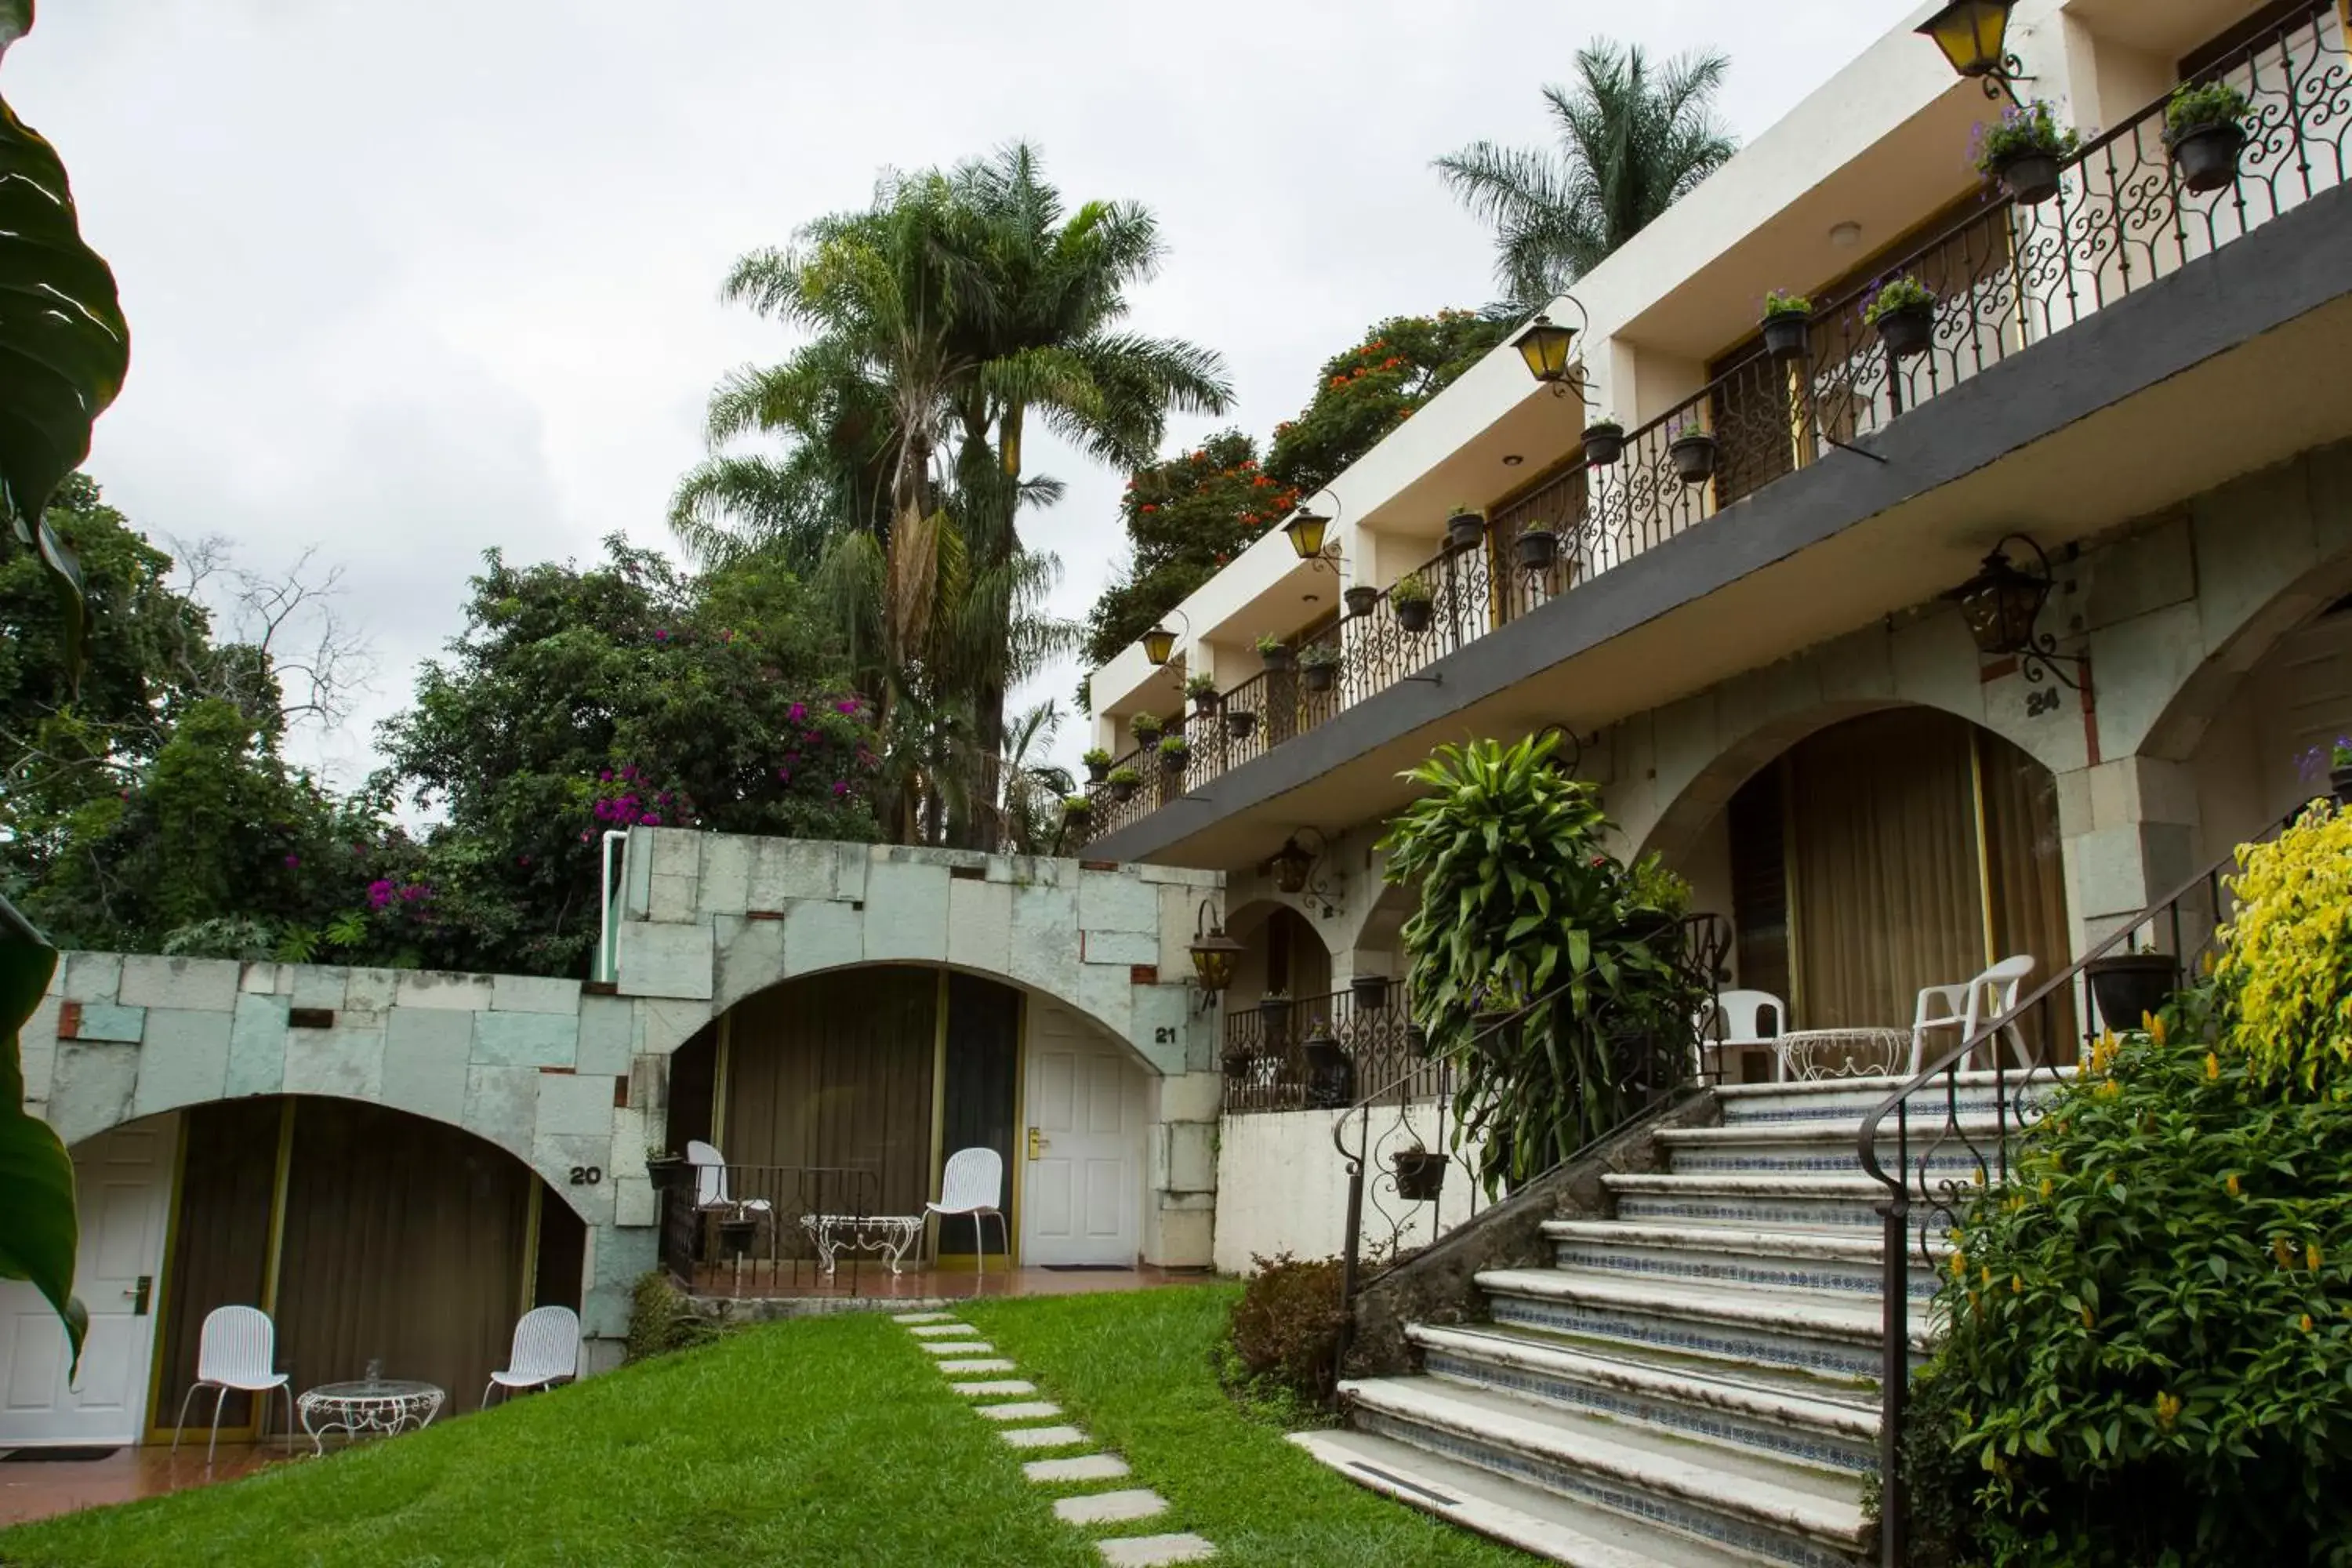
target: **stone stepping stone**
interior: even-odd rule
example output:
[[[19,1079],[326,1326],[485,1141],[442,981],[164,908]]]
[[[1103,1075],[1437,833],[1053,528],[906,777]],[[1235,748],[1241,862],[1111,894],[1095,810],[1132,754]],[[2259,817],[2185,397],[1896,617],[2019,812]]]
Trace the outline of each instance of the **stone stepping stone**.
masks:
[[[1147,1488],[1077,1495],[1059,1500],[1054,1504],[1055,1515],[1066,1523],[1084,1525],[1131,1521],[1152,1517],[1167,1510],[1167,1500]]]
[[[969,1324],[954,1322],[936,1322],[913,1326],[910,1331],[919,1338],[977,1338],[982,1331]]]
[[[1061,1406],[1041,1399],[999,1405],[987,1405],[975,1406],[977,1413],[989,1419],[1003,1422],[1038,1419],[1062,1415]]]
[[[936,1355],[976,1354],[984,1355],[993,1353],[993,1346],[983,1341],[945,1341],[932,1340],[918,1342],[925,1352]]]
[[[1000,1436],[1007,1444],[1019,1448],[1036,1448],[1067,1447],[1084,1444],[1090,1440],[1081,1429],[1068,1424],[1045,1426],[1018,1427],[1002,1431]]]
[[[951,1320],[952,1314],[945,1311],[918,1311],[893,1315],[890,1321],[897,1324],[908,1325],[944,1322]]]
[[[1003,1358],[979,1358],[974,1359],[946,1360],[934,1363],[944,1373],[950,1374],[970,1374],[1008,1373],[1015,1371],[1015,1364],[1012,1360]]]
[[[1037,1392],[1034,1383],[1021,1379],[1003,1379],[950,1384],[950,1392],[969,1396],[1000,1396],[1030,1395]]]
[[[1097,1453],[1077,1457],[1031,1461],[1024,1465],[1024,1475],[1032,1483],[1053,1484],[1115,1479],[1129,1477],[1130,1470],[1127,1463],[1116,1455]]]
[[[1181,1533],[1118,1538],[1098,1542],[1098,1551],[1110,1568],[1155,1568],[1159,1565],[1202,1561],[1214,1556],[1213,1543],[1195,1533]]]

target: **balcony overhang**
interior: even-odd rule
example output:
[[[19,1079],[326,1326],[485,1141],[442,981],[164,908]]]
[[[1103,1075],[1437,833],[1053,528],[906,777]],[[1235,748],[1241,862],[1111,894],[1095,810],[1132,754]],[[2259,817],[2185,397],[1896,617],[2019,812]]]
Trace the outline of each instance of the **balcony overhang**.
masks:
[[[1411,796],[1397,776],[1444,741],[1517,733],[1559,721],[1588,730],[1679,699],[1937,595],[1967,577],[1995,538],[2021,529],[2053,545],[2089,536],[2352,432],[2352,186],[2336,187],[1941,395],[1865,441],[1884,463],[1838,451],[1429,667],[1440,678],[1388,688],[1091,847],[1102,858],[1226,868],[1263,858],[1298,825],[1345,826],[1387,815]]]

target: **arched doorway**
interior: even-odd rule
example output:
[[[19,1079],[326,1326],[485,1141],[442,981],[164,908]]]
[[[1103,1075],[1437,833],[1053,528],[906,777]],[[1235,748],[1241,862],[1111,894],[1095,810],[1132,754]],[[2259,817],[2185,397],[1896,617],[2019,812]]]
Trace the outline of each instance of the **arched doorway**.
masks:
[[[1797,1028],[1907,1026],[1921,987],[1967,979],[2000,956],[2030,952],[2043,979],[2069,962],[2072,950],[2055,784],[2048,769],[1995,733],[1940,710],[1904,707],[1850,718],[1818,730],[1751,774],[1678,858],[1677,868],[1693,881],[1700,907],[1727,910],[1733,921],[1735,984],[1783,997]],[[1752,1052],[1743,1070],[1756,1076],[1769,1064]],[[2057,1020],[2062,1045],[2073,1037],[2070,1019]]]
[[[105,1446],[168,1439],[194,1371],[202,1321],[216,1306],[259,1306],[277,1325],[277,1364],[297,1390],[362,1376],[374,1362],[386,1376],[425,1381],[446,1390],[450,1412],[471,1409],[492,1368],[504,1364],[516,1318],[534,1304],[581,1304],[587,1229],[579,1215],[516,1156],[457,1127],[368,1102],[311,1096],[265,1096],[203,1103],[117,1126],[74,1147],[82,1232],[75,1287],[93,1319],[79,1376],[68,1381],[64,1334],[26,1285],[0,1283],[0,1447]],[[253,1436],[257,1413],[235,1394],[223,1407],[223,1435]],[[189,1419],[210,1425],[209,1395],[197,1401]]]

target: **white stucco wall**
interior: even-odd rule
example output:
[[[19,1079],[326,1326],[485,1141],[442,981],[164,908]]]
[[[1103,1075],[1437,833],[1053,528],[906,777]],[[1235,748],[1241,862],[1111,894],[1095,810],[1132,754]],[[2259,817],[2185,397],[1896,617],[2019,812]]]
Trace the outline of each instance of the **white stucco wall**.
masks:
[[[1337,1256],[1344,1247],[1348,1184],[1346,1165],[1333,1143],[1333,1131],[1345,1111],[1305,1110],[1225,1116],[1220,1126],[1217,1164],[1217,1205],[1214,1261],[1220,1273],[1255,1273],[1254,1258],[1288,1253],[1305,1260]],[[1369,1183],[1363,1233],[1367,1244],[1387,1240],[1392,1228],[1374,1202],[1405,1217],[1401,1244],[1408,1248],[1433,1240],[1432,1215],[1441,1229],[1456,1226],[1471,1215],[1472,1181],[1458,1161],[1448,1172],[1442,1197],[1437,1204],[1399,1205],[1387,1179]],[[1431,1150],[1439,1147],[1437,1106],[1432,1101],[1409,1108],[1406,1135],[1399,1132],[1394,1108],[1374,1112],[1373,1136],[1382,1150],[1408,1142],[1417,1134]]]

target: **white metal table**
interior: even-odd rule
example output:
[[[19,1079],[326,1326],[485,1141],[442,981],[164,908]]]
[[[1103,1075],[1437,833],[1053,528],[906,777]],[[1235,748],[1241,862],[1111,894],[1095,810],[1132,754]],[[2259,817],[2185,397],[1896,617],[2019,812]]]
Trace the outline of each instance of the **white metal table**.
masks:
[[[340,1429],[353,1437],[371,1433],[391,1435],[411,1426],[420,1429],[428,1425],[446,1403],[446,1393],[436,1385],[421,1382],[375,1378],[322,1385],[302,1393],[296,1401],[299,1423],[314,1442],[314,1454],[323,1454],[324,1435]]]
[[[920,1236],[924,1224],[923,1216],[820,1214],[803,1214],[799,1221],[814,1243],[826,1276],[835,1273],[835,1254],[843,1249],[871,1250],[883,1254],[893,1275],[900,1274],[903,1258]]]
[[[1869,1026],[1856,1026],[1790,1031],[1775,1039],[1781,1079],[1819,1080],[1837,1078],[1891,1075],[1901,1071],[1907,1059],[1912,1033],[1906,1029]]]

